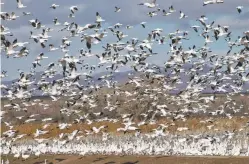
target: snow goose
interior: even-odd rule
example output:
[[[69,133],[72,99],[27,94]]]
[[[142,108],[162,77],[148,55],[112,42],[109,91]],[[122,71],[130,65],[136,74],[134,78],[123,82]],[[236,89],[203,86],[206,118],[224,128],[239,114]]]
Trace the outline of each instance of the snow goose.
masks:
[[[116,6],[115,7],[115,12],[120,12],[121,10],[121,8]]]
[[[55,9],[60,6],[56,4],[52,4],[50,7],[50,8]]]
[[[173,13],[171,12],[166,12],[166,10],[164,9],[161,11],[163,12],[163,16],[167,16]]]
[[[240,12],[241,14],[243,7],[243,6],[237,6],[236,8],[239,14]]]
[[[54,45],[53,44],[49,44],[49,51],[55,51],[59,49],[60,48],[54,47]]]
[[[138,4],[139,5],[143,5],[148,7],[149,8],[153,8],[159,5],[157,3],[156,5],[156,0],[152,0],[152,2],[151,3],[147,2]]]
[[[180,11],[180,15],[179,19],[187,18],[189,16],[185,15],[182,11]]]
[[[28,6],[24,6],[21,1],[22,0],[17,0],[17,6],[18,4],[17,8],[21,9],[22,8],[26,8]]]
[[[58,25],[62,24],[58,21],[58,18],[54,18],[53,21],[54,25],[58,26]]]
[[[31,12],[23,12],[23,16],[33,15],[32,14]]]
[[[171,13],[176,12],[176,9],[175,11],[172,5],[169,7],[169,12]]]
[[[94,22],[99,23],[106,21],[103,19],[102,18],[99,13],[100,12],[96,12],[96,21]]]
[[[71,13],[74,14],[77,10],[78,12],[78,7],[76,6],[71,6],[70,9]]]
[[[140,23],[143,28],[145,28],[145,24],[148,22],[142,22]]]

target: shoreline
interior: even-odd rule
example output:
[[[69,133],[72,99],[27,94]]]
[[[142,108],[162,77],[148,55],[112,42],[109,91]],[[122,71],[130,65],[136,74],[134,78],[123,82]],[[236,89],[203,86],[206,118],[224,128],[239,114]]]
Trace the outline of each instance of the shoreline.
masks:
[[[201,164],[244,164],[249,162],[249,158],[248,156],[244,157],[238,156],[233,157],[215,156],[116,156],[112,155],[108,156],[102,155],[92,155],[88,156],[70,155],[42,155],[38,158],[33,156],[24,161],[24,160],[11,157],[9,156],[1,156],[4,161],[8,159],[11,164],[18,164],[22,163],[29,164],[39,163],[43,164],[45,162],[45,158],[47,163],[60,164],[71,164],[72,162],[75,164]]]

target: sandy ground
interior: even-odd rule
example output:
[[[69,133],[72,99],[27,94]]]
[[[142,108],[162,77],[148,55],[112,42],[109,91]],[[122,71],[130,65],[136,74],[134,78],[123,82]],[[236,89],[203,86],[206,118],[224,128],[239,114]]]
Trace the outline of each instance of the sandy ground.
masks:
[[[44,156],[40,156],[39,158],[35,157],[31,157],[26,160],[18,159],[14,159],[13,157],[9,156],[3,156],[2,159],[6,159],[8,158],[10,162],[10,164],[45,164],[45,159],[48,159],[47,160],[46,164],[249,164],[249,157],[200,157],[182,156],[184,157],[177,156],[179,157],[173,156],[102,156],[98,155],[90,156],[84,156],[64,155],[48,155]]]

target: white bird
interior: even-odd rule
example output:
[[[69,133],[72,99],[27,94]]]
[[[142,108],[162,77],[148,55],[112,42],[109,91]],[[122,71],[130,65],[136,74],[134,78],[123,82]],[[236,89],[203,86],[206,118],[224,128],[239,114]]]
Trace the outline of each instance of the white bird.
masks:
[[[55,51],[59,49],[60,48],[54,47],[54,45],[53,44],[49,44],[49,51]]]
[[[55,9],[61,5],[53,4],[49,7]]]
[[[152,11],[152,12],[147,13],[148,16],[153,17],[157,15],[157,12],[156,11]]]
[[[95,132],[93,133],[97,133],[96,134],[100,132],[100,130],[106,128],[106,126],[104,125],[100,126],[99,128],[93,127],[92,126],[92,130]]]
[[[98,23],[106,21],[103,19],[102,18],[99,13],[100,12],[96,12],[96,22]]]
[[[121,10],[121,8],[116,6],[115,7],[115,12],[120,12]]]
[[[239,14],[240,12],[241,14],[243,7],[243,6],[237,6],[236,8]]]
[[[172,12],[165,12],[167,11],[163,9],[162,13],[163,11],[163,16],[167,16],[172,14]]]
[[[176,12],[176,9],[175,11],[172,5],[169,7],[169,12],[172,13]]]
[[[74,14],[77,10],[78,12],[78,7],[76,6],[71,6],[70,9],[71,13]]]
[[[214,42],[210,39],[209,35],[203,37],[205,38],[205,43],[210,43]]]
[[[55,26],[61,25],[61,24],[56,17],[55,19],[54,17],[53,21]]]
[[[26,8],[28,6],[24,6],[21,1],[22,0],[17,0],[17,6],[18,4],[17,8],[21,9],[22,8]]]
[[[200,28],[200,26],[195,25],[190,27],[193,28],[195,32],[198,32],[198,28]]]
[[[148,22],[143,22],[139,23],[141,24],[143,28],[145,28],[145,24]]]
[[[209,1],[204,1],[203,3],[203,7],[204,6],[211,4],[215,4],[224,3],[224,1],[222,0],[207,0]]]
[[[152,0],[152,2],[151,3],[147,2],[138,4],[139,5],[143,5],[148,7],[149,8],[153,8],[159,5],[157,3],[156,5],[156,0]]]
[[[16,47],[23,47],[27,44],[29,44],[29,42],[18,42],[13,45],[14,49]]]
[[[182,11],[180,11],[180,15],[179,19],[187,18],[189,16],[185,15]]]
[[[24,16],[31,15],[33,14],[30,12],[23,12],[23,14]]]
[[[26,154],[22,153],[22,158],[25,160],[30,157],[30,154]]]

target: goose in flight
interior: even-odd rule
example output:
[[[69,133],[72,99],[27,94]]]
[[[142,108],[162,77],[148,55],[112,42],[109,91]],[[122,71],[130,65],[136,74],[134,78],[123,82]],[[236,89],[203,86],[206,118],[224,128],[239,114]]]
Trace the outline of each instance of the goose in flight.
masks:
[[[199,33],[198,32],[198,28],[200,28],[200,26],[196,25],[190,27],[193,28],[195,32]]]
[[[92,127],[92,131],[96,134],[100,132],[102,128],[103,129],[107,127],[108,126],[103,125],[102,126],[98,127],[100,128]]]
[[[210,39],[209,35],[203,37],[205,38],[205,43],[210,43],[214,42]]]
[[[34,28],[39,29],[45,27],[43,24],[42,26],[40,21],[37,20],[39,19],[34,19],[36,20],[29,20],[29,21]]]
[[[157,15],[157,11],[153,11],[146,14],[149,16],[152,17]]]
[[[115,12],[120,12],[121,10],[121,8],[116,6],[115,7]]]
[[[236,8],[239,14],[240,12],[241,14],[243,7],[243,6],[237,6]]]
[[[53,21],[54,25],[57,26],[62,24],[58,21],[58,18],[54,18]]]
[[[30,53],[29,52],[26,48],[27,47],[23,47],[18,53],[18,54],[13,57],[16,58],[20,58],[21,57],[26,56]]]
[[[18,16],[14,13],[16,12],[12,12],[9,14],[10,13],[1,14],[1,19],[9,21],[15,20],[19,17],[21,16]]]
[[[163,10],[162,13],[163,11],[163,16],[167,16],[173,13],[171,12],[166,12],[166,10],[164,8]]]
[[[60,6],[56,4],[52,4],[50,7],[50,8],[55,9]]]
[[[142,22],[140,23],[143,28],[145,28],[145,24],[148,22]]]
[[[9,56],[17,53],[19,52],[14,50],[14,46],[17,42],[17,39],[16,39],[11,43],[8,41],[2,43],[6,46],[5,47],[7,56]]]
[[[31,12],[23,12],[23,16],[33,15],[32,14]]]
[[[1,35],[4,35],[2,36],[9,34],[11,37],[12,33],[8,30],[10,29],[2,25],[1,26]],[[1,40],[5,40],[3,37]]]
[[[71,13],[67,16],[70,18],[74,18],[75,16]]]
[[[175,11],[172,4],[169,8],[169,12],[171,13],[176,12],[176,9]]]
[[[14,49],[16,47],[23,47],[27,44],[29,44],[29,42],[17,42],[14,44],[13,45]]]
[[[78,12],[78,7],[76,6],[71,6],[70,9],[71,13],[74,14],[77,10]]]
[[[60,48],[54,47],[54,45],[53,44],[49,44],[49,51],[55,51],[59,49]]]
[[[24,6],[21,1],[22,0],[17,0],[17,6],[18,4],[17,8],[21,9],[22,8],[26,8],[28,6]]]
[[[86,45],[89,50],[89,53],[91,49],[91,45],[93,41],[93,39],[97,39],[98,41],[102,41],[100,40],[102,39],[98,38],[98,36],[101,37],[101,38],[105,36],[100,34],[101,35],[96,34],[98,35],[90,35],[86,36],[88,35],[83,35],[82,38],[81,42],[85,40],[86,40]],[[94,43],[96,43],[95,41]]]
[[[126,29],[130,29],[134,27],[132,26],[128,25],[127,24]]]
[[[204,6],[211,4],[215,4],[224,3],[224,1],[222,0],[207,0],[209,1],[204,1],[203,3],[203,7]]]
[[[223,26],[218,25],[218,26],[219,27],[214,29],[215,34],[215,38],[217,38],[221,36],[228,35],[228,31],[227,33],[228,29],[226,26],[221,27]]]
[[[44,59],[49,57],[44,56],[44,53],[40,53],[37,57],[36,60],[39,61],[43,60]]]
[[[123,25],[121,23],[117,23],[113,26],[116,30],[116,28],[119,28]]]
[[[96,23],[100,23],[106,21],[103,19],[102,18],[99,13],[100,12],[96,12]]]
[[[179,19],[187,18],[189,16],[185,15],[182,11],[180,11],[180,15]]]
[[[159,5],[157,3],[156,5],[156,0],[152,0],[152,2],[151,3],[147,2],[138,4],[139,5],[143,5],[148,7],[149,8],[153,8]]]

